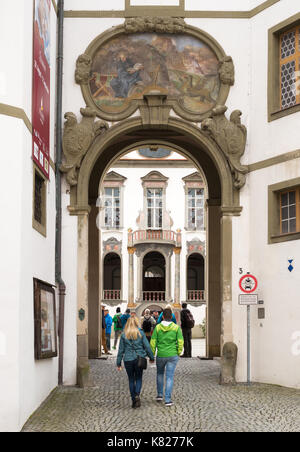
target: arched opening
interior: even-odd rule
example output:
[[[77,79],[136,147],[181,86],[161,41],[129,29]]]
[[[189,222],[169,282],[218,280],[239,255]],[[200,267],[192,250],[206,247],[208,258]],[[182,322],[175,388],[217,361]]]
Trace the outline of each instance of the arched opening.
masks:
[[[239,194],[234,188],[229,164],[221,151],[198,127],[176,118],[169,118],[167,127],[162,124],[158,127],[143,125],[140,117],[135,117],[115,125],[103,136],[96,138],[80,168],[77,187],[71,190],[71,213],[79,216],[78,225],[78,303],[79,310],[83,305],[89,314],[88,321],[99,318],[93,314],[100,299],[93,294],[102,278],[97,252],[87,253],[87,242],[90,250],[94,248],[90,240],[99,240],[99,234],[97,230],[97,218],[99,211],[97,200],[99,187],[107,171],[114,162],[131,149],[145,143],[156,141],[158,145],[166,143],[190,159],[205,176],[208,189],[207,212],[207,256],[208,260],[207,277],[207,353],[209,357],[220,356],[221,343],[233,340],[232,329],[232,215],[240,215]],[[84,344],[85,350],[89,348],[91,357],[91,344],[90,331],[86,320],[78,324],[78,342]],[[78,356],[78,363],[87,363],[88,351],[86,356]],[[85,271],[89,273],[88,284],[85,278]],[[98,275],[98,279],[90,275]]]
[[[199,302],[204,300],[205,278],[205,264],[204,259],[202,255],[198,253],[193,253],[188,257],[187,262],[187,301],[192,302]]]
[[[119,255],[115,253],[109,253],[104,257],[103,268],[103,298],[104,302],[112,300],[114,301],[121,300],[121,260]]]
[[[153,302],[165,301],[165,292],[166,288],[165,277],[165,260],[164,256],[160,253],[156,252],[150,252],[143,258],[143,301],[146,302],[150,301]]]

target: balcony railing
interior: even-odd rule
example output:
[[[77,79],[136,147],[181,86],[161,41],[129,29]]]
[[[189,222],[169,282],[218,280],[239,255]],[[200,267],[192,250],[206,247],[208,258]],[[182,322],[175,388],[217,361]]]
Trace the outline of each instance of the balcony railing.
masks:
[[[153,302],[164,302],[165,300],[165,294],[167,294],[163,291],[143,291],[142,293],[143,301],[146,302],[150,301]]]
[[[203,290],[191,290],[187,291],[187,301],[195,302],[204,301],[205,301],[205,291]]]
[[[121,300],[121,290],[104,290],[103,293],[103,299],[104,301],[117,300]]]
[[[130,247],[135,245],[139,243],[148,243],[163,242],[171,244],[177,247],[181,247],[181,231],[175,232],[171,230],[139,230],[134,232],[130,230],[128,233],[128,246]]]

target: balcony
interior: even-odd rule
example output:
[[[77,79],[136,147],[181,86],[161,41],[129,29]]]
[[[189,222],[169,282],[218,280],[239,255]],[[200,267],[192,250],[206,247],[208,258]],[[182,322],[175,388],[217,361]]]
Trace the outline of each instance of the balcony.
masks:
[[[103,302],[113,306],[122,303],[121,296],[121,290],[117,290],[113,289],[111,290],[104,290],[103,293]]]
[[[165,291],[143,291],[142,294],[142,298],[143,302],[165,302],[166,300],[166,295]]]
[[[132,247],[139,244],[150,243],[155,243],[168,244],[172,245],[176,247],[181,247],[181,231],[176,232],[169,230],[139,230],[134,232],[131,230],[129,230],[128,235],[128,246]]]
[[[205,295],[205,291],[203,290],[188,290],[187,293],[187,303],[189,303],[195,306],[200,306],[204,304],[206,304]]]

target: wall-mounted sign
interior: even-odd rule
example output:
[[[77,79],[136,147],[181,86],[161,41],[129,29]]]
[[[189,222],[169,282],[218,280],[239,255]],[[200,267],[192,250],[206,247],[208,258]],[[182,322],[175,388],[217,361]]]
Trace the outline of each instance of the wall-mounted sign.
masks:
[[[50,152],[49,147],[50,125],[50,5],[50,0],[35,0],[34,26],[33,29],[33,75],[32,98],[32,116],[33,138],[33,150],[32,155],[34,161],[46,177],[49,179],[49,168]]]
[[[258,282],[256,278],[256,277],[248,273],[239,279],[239,286],[242,292],[250,294],[251,293],[255,292],[256,288],[257,290]]]
[[[246,306],[254,305],[258,305],[258,295],[256,294],[240,294],[239,297],[239,305],[248,305]]]

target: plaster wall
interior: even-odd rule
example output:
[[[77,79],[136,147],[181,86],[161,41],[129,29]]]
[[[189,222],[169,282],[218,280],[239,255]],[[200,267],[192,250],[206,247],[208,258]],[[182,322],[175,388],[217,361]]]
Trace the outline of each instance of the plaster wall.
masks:
[[[247,11],[253,7],[254,7],[263,2],[260,0],[226,0],[226,2],[223,0],[185,0],[185,7],[187,11],[220,11]]]
[[[50,168],[50,181],[47,185],[47,237],[42,236],[32,228],[33,177],[32,148],[32,135],[21,119],[0,115],[1,143],[6,152],[1,152],[1,209],[8,221],[1,221],[1,255],[6,257],[1,263],[1,307],[5,324],[0,330],[4,333],[6,343],[0,361],[2,360],[0,376],[1,382],[0,431],[19,431],[27,419],[57,385],[57,359],[36,362],[34,358],[34,336],[33,279],[35,277],[55,285],[54,265],[55,261],[55,174]],[[0,23],[1,42],[5,42],[2,51],[0,78],[1,102],[24,110],[27,116],[31,121],[33,2],[11,0],[1,4]],[[55,114],[56,16],[51,3],[51,33],[52,43],[51,64],[52,68],[51,79],[51,113],[50,136],[50,155],[54,161],[54,120]],[[11,172],[9,168],[13,168],[13,179]]]

